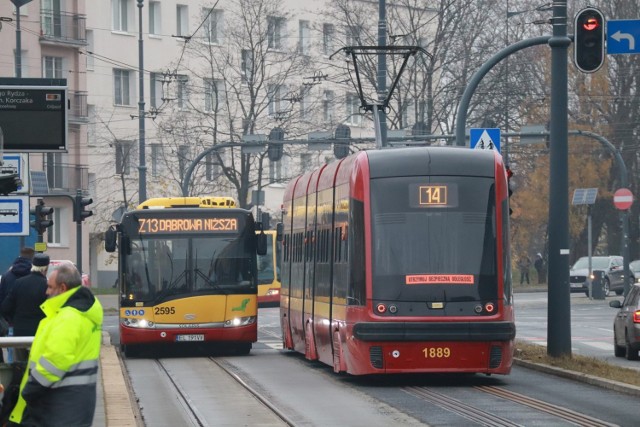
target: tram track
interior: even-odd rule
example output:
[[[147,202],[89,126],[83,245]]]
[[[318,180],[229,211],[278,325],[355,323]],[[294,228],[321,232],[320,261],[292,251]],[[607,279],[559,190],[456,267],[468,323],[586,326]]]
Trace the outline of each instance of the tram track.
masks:
[[[154,362],[159,370],[171,384],[178,402],[183,408],[188,420],[189,424],[198,427],[206,427],[211,426],[211,416],[202,412],[198,407],[198,403],[190,395],[190,391],[181,385],[180,376],[174,373],[168,363],[160,359],[155,359]],[[249,394],[248,400],[254,399],[258,401],[265,410],[271,413],[285,425],[293,427],[296,424],[265,395],[249,385],[246,381],[233,371],[230,366],[221,359],[217,359],[213,357],[209,357],[205,359],[217,368],[221,375],[225,375],[235,383],[242,387],[245,392]],[[243,396],[242,400],[247,400]]]
[[[612,427],[616,425],[582,414],[566,408],[555,405],[498,387],[492,386],[474,386],[474,388],[484,392],[531,408],[557,417],[584,427]]]
[[[513,403],[526,406],[533,409],[582,427],[615,427],[616,424],[609,423],[590,416],[579,413],[575,411],[499,387],[498,386],[472,386],[473,389]],[[460,400],[453,398],[446,394],[434,391],[426,387],[404,387],[403,390],[408,393],[483,426],[492,427],[511,427],[524,425],[478,408]]]

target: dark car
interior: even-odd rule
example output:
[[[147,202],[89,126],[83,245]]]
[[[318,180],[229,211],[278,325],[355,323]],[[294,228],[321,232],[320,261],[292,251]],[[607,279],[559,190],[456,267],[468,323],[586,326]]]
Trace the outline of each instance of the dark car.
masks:
[[[629,263],[629,267],[631,278],[631,282],[629,283],[633,283],[640,282],[640,260],[635,260]]]
[[[620,256],[593,256],[591,259],[591,271],[602,271],[604,283],[603,285],[605,297],[609,295],[611,291],[615,291],[616,295],[621,295],[624,291],[624,277],[623,258]],[[588,283],[587,278],[589,274],[588,257],[580,257],[570,270],[570,288],[571,292],[584,292],[588,297]]]
[[[625,356],[629,360],[640,360],[639,352],[640,350],[640,284],[633,284],[623,302],[616,300],[610,302],[609,305],[614,308],[618,308],[619,310],[614,320],[613,331],[614,329],[614,353],[616,357],[621,357]]]

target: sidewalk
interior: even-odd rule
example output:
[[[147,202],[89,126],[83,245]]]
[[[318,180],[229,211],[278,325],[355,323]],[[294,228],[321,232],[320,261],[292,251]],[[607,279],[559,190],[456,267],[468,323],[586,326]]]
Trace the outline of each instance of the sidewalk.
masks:
[[[96,412],[94,418],[93,427],[137,427],[138,424],[130,398],[123,367],[108,333],[103,331],[103,338],[100,359],[100,370],[98,380],[98,386]],[[117,295],[97,295],[107,315],[117,309]]]

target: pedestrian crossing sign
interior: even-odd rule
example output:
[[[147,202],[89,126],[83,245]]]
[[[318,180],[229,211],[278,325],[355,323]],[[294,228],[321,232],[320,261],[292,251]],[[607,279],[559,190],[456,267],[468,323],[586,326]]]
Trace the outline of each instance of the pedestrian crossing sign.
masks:
[[[469,136],[470,136],[470,148],[475,149],[484,149],[486,150],[491,149],[500,152],[500,141],[501,133],[499,128],[471,128]]]

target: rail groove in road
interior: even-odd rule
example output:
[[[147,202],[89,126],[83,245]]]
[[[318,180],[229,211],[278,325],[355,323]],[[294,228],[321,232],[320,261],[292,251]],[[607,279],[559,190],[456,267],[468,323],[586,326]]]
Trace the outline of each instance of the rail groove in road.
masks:
[[[617,425],[612,424],[576,412],[569,409],[558,406],[514,392],[510,391],[494,386],[474,386],[474,388],[484,392],[538,410],[576,424],[583,427],[613,427]]]
[[[506,419],[474,407],[463,402],[440,393],[429,390],[423,387],[406,387],[402,389],[408,393],[428,401],[434,404],[459,415],[472,421],[488,427],[509,427],[520,426],[520,424],[514,423]]]
[[[294,422],[292,421],[281,411],[265,396],[250,386],[244,381],[236,374],[232,372],[227,364],[222,361],[217,360],[213,358],[208,358],[218,366],[226,373],[243,387],[257,399],[261,402],[268,408],[285,423],[290,426],[293,427],[295,426]]]

